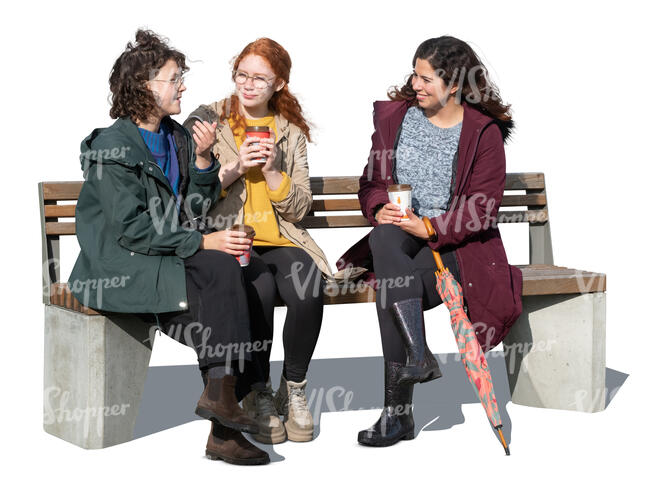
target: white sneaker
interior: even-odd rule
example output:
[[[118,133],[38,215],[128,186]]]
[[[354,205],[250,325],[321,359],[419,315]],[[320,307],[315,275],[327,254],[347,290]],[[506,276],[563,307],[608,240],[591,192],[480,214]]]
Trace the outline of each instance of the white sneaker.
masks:
[[[278,413],[284,415],[285,419],[284,423],[289,440],[299,442],[311,441],[313,438],[313,420],[307,404],[306,393],[306,387],[307,381],[298,382],[288,381],[282,375],[280,386],[275,397],[275,402]]]
[[[251,436],[258,442],[269,444],[275,444],[284,442],[287,438],[287,435],[284,424],[278,415],[273,399],[273,393],[270,380],[264,390],[252,390],[242,401],[243,410],[247,413],[249,417],[255,419],[259,426],[259,433]]]

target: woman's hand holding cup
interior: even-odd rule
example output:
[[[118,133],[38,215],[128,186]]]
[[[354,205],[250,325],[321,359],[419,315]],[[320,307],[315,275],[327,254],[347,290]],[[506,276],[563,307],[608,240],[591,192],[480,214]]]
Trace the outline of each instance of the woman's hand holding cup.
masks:
[[[224,252],[235,256],[239,256],[249,251],[253,241],[252,238],[247,238],[247,233],[244,231],[224,230],[203,235],[201,246],[202,249],[216,250]]]
[[[261,170],[264,174],[276,172],[279,172],[279,167],[277,162],[276,164],[277,150],[275,143],[276,139],[275,133],[271,127],[269,130],[270,138],[262,138],[259,143],[260,152],[266,160],[263,164]]]
[[[243,175],[251,169],[266,164],[259,160],[265,157],[261,150],[259,144],[262,139],[259,137],[247,137],[240,146],[239,153],[240,160],[239,161],[239,170]]]
[[[400,221],[401,223],[402,214],[400,206],[392,203],[387,203],[380,208],[375,215],[375,218],[379,224],[394,224],[399,225]]]

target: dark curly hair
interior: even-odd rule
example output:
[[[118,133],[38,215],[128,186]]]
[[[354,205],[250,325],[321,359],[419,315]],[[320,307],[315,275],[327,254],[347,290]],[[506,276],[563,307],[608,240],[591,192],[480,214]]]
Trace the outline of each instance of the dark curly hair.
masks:
[[[494,119],[501,130],[504,140],[508,139],[514,126],[511,113],[511,106],[503,103],[497,87],[490,79],[486,68],[475,52],[466,42],[451,36],[443,36],[429,39],[420,44],[413,57],[412,66],[415,67],[417,59],[426,60],[441,78],[447,86],[458,85],[457,97],[484,114]],[[416,105],[416,94],[412,86],[412,74],[401,88],[395,86],[387,93],[390,100],[409,101]]]
[[[135,44],[128,43],[125,50],[114,63],[109,79],[111,95],[111,105],[110,114],[111,118],[129,117],[133,120],[144,121],[154,113],[158,107],[152,93],[146,86],[146,82],[156,77],[159,70],[168,60],[174,60],[183,73],[189,70],[185,62],[184,54],[168,46],[166,38],[162,38],[152,31],[139,29],[136,33]]]

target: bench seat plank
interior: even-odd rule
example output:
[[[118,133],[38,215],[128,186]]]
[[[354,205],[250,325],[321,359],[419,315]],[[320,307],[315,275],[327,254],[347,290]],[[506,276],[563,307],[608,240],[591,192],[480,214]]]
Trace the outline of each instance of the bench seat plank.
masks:
[[[523,278],[523,296],[542,295],[571,294],[580,294],[606,291],[606,274],[589,272],[559,266],[537,265],[523,265],[518,267],[522,270]],[[366,284],[351,283],[347,285],[330,284],[325,288],[324,305],[331,305],[353,303],[375,302],[375,291]],[[52,285],[51,304],[90,315],[96,315],[100,313],[82,305],[73,297],[65,283],[56,283]],[[276,306],[283,306],[279,299]]]

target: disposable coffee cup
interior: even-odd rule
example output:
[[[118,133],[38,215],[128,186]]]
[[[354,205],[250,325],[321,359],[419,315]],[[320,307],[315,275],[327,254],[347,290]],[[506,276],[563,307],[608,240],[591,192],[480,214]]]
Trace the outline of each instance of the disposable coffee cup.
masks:
[[[254,228],[248,225],[241,224],[237,224],[228,229],[231,231],[244,231],[246,234],[246,238],[250,239],[254,238],[255,234]],[[242,267],[248,266],[250,262],[252,247],[252,243],[248,250],[242,254],[236,257],[238,261]]]
[[[245,130],[246,136],[249,137],[270,138],[270,128],[267,126],[248,126]],[[266,162],[266,157],[260,157],[262,158],[255,159],[254,162],[262,163]],[[255,143],[255,146],[258,147],[258,143]]]
[[[387,192],[388,191],[389,200],[391,203],[399,206],[402,213],[401,221],[408,221],[409,219],[405,212],[407,208],[411,209],[411,199],[412,189],[411,185],[405,184],[395,184],[388,186]]]

